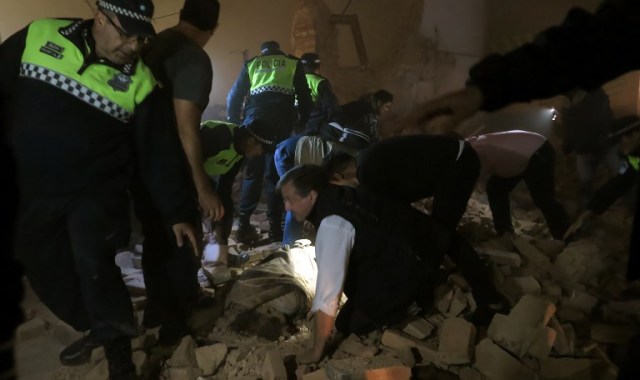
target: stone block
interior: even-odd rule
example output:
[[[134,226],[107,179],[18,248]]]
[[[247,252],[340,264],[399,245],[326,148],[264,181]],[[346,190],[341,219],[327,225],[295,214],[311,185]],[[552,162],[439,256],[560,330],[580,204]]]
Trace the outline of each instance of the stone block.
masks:
[[[584,313],[587,315],[591,314],[598,303],[598,298],[595,297],[585,292],[577,291],[574,290],[570,296],[562,299],[561,305],[567,307],[582,311]]]
[[[302,380],[329,380],[329,379],[326,374],[326,372],[324,368],[323,368],[313,372],[307,373],[302,376]]]
[[[556,339],[554,343],[553,347],[557,353],[564,356],[573,354],[575,350],[575,332],[571,324],[562,325],[555,316],[549,321],[549,326],[556,331]]]
[[[599,248],[593,244],[583,241],[577,241],[569,244],[565,249],[556,259],[550,273],[555,280],[565,288],[570,289],[577,289],[579,283],[586,284],[596,278],[604,266],[599,252]]]
[[[195,351],[197,345],[193,338],[189,335],[183,338],[180,343],[167,362],[170,367],[192,367],[196,368],[198,366],[194,351]]]
[[[492,262],[499,265],[505,265],[511,267],[519,267],[522,263],[522,258],[518,253],[506,251],[501,250],[487,247],[480,247],[476,248],[477,252]]]
[[[412,320],[406,324],[402,331],[418,339],[424,339],[432,334],[435,327],[433,325],[423,318],[419,318]]]
[[[84,380],[105,380],[109,379],[108,364],[107,360],[102,360],[92,367],[90,371],[85,375]]]
[[[485,376],[492,380],[532,380],[537,379],[536,373],[524,365],[524,364],[494,343],[489,339],[484,339],[476,346],[475,357],[475,362],[474,367]]]
[[[417,347],[423,344],[423,343],[416,339],[408,335],[397,330],[388,329],[383,332],[381,339],[381,343],[389,347],[394,348],[400,349],[405,348]]]
[[[411,380],[411,369],[407,367],[401,366],[394,366],[392,367],[381,368],[366,370],[364,373],[364,379],[369,380],[385,380],[389,379],[398,380]]]
[[[510,312],[509,317],[515,319],[519,323],[524,326],[536,327],[541,326],[546,326],[551,318],[555,313],[556,309],[555,305],[544,298],[531,295],[524,295],[517,303]]]
[[[370,357],[374,357],[378,349],[374,346],[368,345],[363,344],[357,336],[352,333],[348,338],[341,342],[339,349],[342,351],[355,356]]]
[[[278,350],[270,350],[267,354],[264,360],[261,372],[262,380],[287,380],[287,374],[285,366],[282,358]]]
[[[546,272],[551,269],[551,263],[549,257],[543,254],[540,250],[530,243],[527,239],[521,237],[517,237],[513,239],[514,245],[520,254],[525,257],[527,261],[529,266],[533,266],[537,267]]]
[[[200,347],[195,349],[195,355],[198,366],[203,372],[204,376],[208,376],[214,374],[216,370],[226,357],[227,351],[227,346],[221,342],[216,344]]]
[[[544,360],[548,357],[551,350],[554,345],[556,338],[557,334],[555,330],[549,327],[540,327],[532,333],[531,338],[532,336],[531,343],[527,351],[529,355],[537,359]]]
[[[560,240],[546,239],[538,239],[533,241],[533,245],[539,249],[545,255],[553,258],[560,254],[564,249],[566,245],[564,241]]]
[[[79,339],[83,338],[83,333],[78,331],[77,331],[67,324],[61,321],[57,321],[51,325],[49,329],[49,334],[57,341],[64,346],[67,346]]]
[[[31,339],[45,334],[47,327],[46,322],[40,318],[36,317],[19,325],[16,331],[16,339],[19,341],[23,341]]]
[[[540,283],[532,276],[523,276],[521,277],[510,277],[507,281],[507,288],[509,288],[518,295],[521,296],[526,294],[531,295],[541,295],[542,291]]]
[[[191,367],[169,367],[169,380],[195,380],[202,376],[202,372],[199,368]]]
[[[472,324],[461,318],[450,318],[445,321],[439,335],[439,344],[438,351],[440,359],[443,363],[453,365],[470,363],[473,358],[473,348],[475,344],[476,330]]]
[[[132,353],[132,360],[136,369],[136,375],[141,378],[148,370],[149,362],[148,357],[146,353],[142,351],[136,351]]]

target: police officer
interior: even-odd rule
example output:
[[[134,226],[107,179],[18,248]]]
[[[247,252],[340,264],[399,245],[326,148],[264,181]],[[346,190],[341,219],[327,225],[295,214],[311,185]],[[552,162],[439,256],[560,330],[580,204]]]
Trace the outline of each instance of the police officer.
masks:
[[[205,249],[204,261],[216,261],[219,267],[226,266],[228,251],[227,247],[233,220],[233,212],[232,187],[244,159],[262,155],[273,144],[273,137],[270,133],[270,125],[266,122],[259,119],[254,119],[249,124],[241,126],[228,122],[213,120],[209,120],[202,122],[200,130],[200,139],[202,143],[202,152],[204,159],[204,168],[213,187],[222,201],[225,210],[229,210],[220,221],[216,223],[212,237],[209,241],[209,245]],[[206,257],[210,250],[216,251],[215,257]]]
[[[36,20],[4,42],[0,54],[0,90],[11,106],[8,121],[17,164],[21,205],[16,237],[16,252],[31,286],[45,305],[63,321],[79,331],[91,330],[91,334],[62,351],[60,358],[65,365],[77,365],[88,361],[94,347],[103,343],[111,379],[128,379],[135,375],[131,354],[130,338],[138,333],[130,298],[114,259],[116,249],[129,244],[128,192],[132,171],[138,170],[161,207],[162,216],[171,221],[175,242],[182,247],[186,236],[194,247],[197,243],[193,229],[182,212],[191,208],[192,200],[185,184],[185,163],[173,136],[173,113],[169,97],[160,91],[150,70],[137,56],[154,32],[152,18],[154,7],[150,0],[98,0],[94,19],[89,20],[53,19]]]
[[[243,67],[227,98],[227,115],[230,122],[240,124],[243,115],[245,124],[256,118],[264,120],[270,124],[271,131],[275,137],[274,143],[276,144],[290,136],[296,124],[304,126],[308,119],[312,103],[309,89],[300,60],[281,51],[277,41],[266,41],[261,46],[260,55],[248,60]],[[268,204],[267,216],[270,224],[270,238],[279,242],[282,238],[282,230],[281,223],[283,211],[282,199],[275,191],[275,186],[279,178],[273,162],[273,151],[271,150],[260,156],[247,160],[243,179],[239,209],[239,228],[237,234],[238,241],[248,243],[257,239],[257,234],[250,224],[250,217],[257,205],[262,189],[263,177],[267,178],[264,189]],[[295,105],[296,98],[298,102],[297,113]]]
[[[322,125],[331,121],[339,109],[338,99],[334,93],[331,84],[328,79],[318,73],[320,66],[320,57],[315,53],[306,53],[301,56],[301,61],[304,67],[306,80],[310,89],[313,103],[313,107],[310,113],[309,120],[306,127],[305,134],[312,135],[318,134],[318,128]]]

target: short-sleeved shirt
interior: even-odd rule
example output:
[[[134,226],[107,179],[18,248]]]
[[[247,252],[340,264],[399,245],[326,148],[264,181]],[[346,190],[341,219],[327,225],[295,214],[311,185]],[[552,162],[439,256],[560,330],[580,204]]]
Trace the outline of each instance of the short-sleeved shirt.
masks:
[[[330,316],[337,315],[340,297],[342,293],[348,266],[349,257],[355,241],[355,229],[349,221],[337,215],[330,215],[322,220],[318,229],[316,237],[316,258],[318,269],[318,275],[316,285],[316,292],[313,301],[311,311],[315,312],[319,310]]]
[[[172,29],[167,29],[158,34],[149,51],[144,54],[144,59],[151,68],[159,81],[172,88],[173,98],[185,100],[195,103],[203,110],[207,107],[212,86],[213,72],[209,56],[203,49],[188,37]],[[164,64],[159,65],[160,61]]]

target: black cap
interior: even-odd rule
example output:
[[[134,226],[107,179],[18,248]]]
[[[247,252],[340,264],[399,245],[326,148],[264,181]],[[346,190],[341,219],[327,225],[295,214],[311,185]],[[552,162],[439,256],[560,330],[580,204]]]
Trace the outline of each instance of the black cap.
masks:
[[[304,53],[301,57],[301,61],[303,65],[308,66],[317,66],[321,63],[320,62],[319,56],[315,53]]]
[[[246,128],[250,135],[256,139],[259,142],[266,145],[272,145],[274,142],[274,135],[271,131],[271,127],[269,123],[263,120],[258,119],[254,119],[245,125],[240,126]]]
[[[267,41],[262,43],[261,48],[260,47],[261,54],[263,54],[270,51],[278,51],[280,50],[280,46],[278,42],[274,41]]]
[[[220,5],[218,0],[185,0],[184,5],[180,13],[180,19],[189,23],[195,26],[199,29],[205,31],[213,30],[217,26],[219,17]]]
[[[154,6],[151,0],[98,0],[97,4],[99,8],[114,13],[117,17],[124,31],[133,35],[142,36],[148,36],[155,35],[155,31],[152,22],[152,18],[154,11]]]

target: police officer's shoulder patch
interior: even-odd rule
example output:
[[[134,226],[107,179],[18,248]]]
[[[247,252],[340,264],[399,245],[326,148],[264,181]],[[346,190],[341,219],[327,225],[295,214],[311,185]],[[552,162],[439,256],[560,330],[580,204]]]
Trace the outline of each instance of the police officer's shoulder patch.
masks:
[[[110,87],[112,87],[115,91],[119,91],[126,92],[129,88],[129,87],[132,82],[131,77],[123,73],[117,73],[114,77],[107,82]]]

